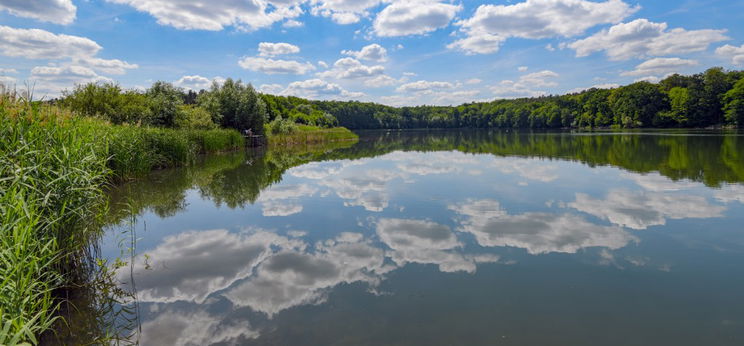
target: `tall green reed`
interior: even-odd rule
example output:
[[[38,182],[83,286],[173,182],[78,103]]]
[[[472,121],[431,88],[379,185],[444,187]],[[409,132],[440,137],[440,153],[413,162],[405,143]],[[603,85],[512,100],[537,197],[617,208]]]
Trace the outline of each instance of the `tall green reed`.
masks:
[[[242,136],[234,130],[180,130],[111,125],[97,120],[78,117],[62,109],[20,97],[16,94],[0,90],[0,216],[0,342],[0,346],[26,342],[37,344],[41,335],[61,318],[58,314],[59,302],[56,292],[85,282],[100,269],[93,246],[101,233],[101,219],[106,210],[102,188],[114,179],[125,179],[159,168],[187,165],[195,161],[199,153],[234,149],[242,146]]]

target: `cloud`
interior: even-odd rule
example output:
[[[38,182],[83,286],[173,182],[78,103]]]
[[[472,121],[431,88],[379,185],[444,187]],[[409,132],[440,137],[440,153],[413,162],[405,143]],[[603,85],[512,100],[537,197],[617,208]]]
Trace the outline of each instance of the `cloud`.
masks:
[[[728,39],[724,34],[726,30],[687,30],[680,28],[667,30],[667,23],[655,23],[645,19],[638,19],[630,22],[618,24],[586,38],[571,43],[567,46],[574,49],[577,57],[584,57],[596,52],[604,51],[611,60],[627,60],[633,58],[641,58],[657,56],[664,56],[702,51],[706,49],[710,44]]]
[[[525,72],[530,68],[527,66],[519,66],[518,69],[519,72]]]
[[[435,152],[422,154],[420,153],[396,152],[383,156],[383,158],[392,161],[397,162],[396,167],[399,171],[404,173],[423,176],[435,174],[442,174],[458,172],[462,171],[466,165],[478,165],[479,161],[470,155],[455,151],[450,152]]]
[[[93,57],[103,48],[92,40],[83,37],[60,34],[54,34],[45,30],[35,29],[18,29],[5,26],[0,26],[0,54],[12,57],[21,57],[29,59],[56,59]]]
[[[657,173],[643,174],[639,174],[624,172],[620,176],[630,179],[643,188],[648,191],[659,192],[679,191],[680,190],[688,189],[700,186],[700,184],[687,180],[674,181]]]
[[[738,47],[730,45],[725,45],[716,49],[715,53],[720,56],[731,60],[732,64],[739,66],[744,65],[744,45]]]
[[[302,205],[295,202],[288,202],[290,203],[279,201],[270,201],[262,203],[262,215],[266,217],[279,217],[288,216],[300,213],[304,209]]]
[[[358,170],[347,170],[342,174],[338,173],[334,179],[326,181],[321,181],[320,184],[328,187],[335,192],[338,197],[346,200],[344,206],[362,206],[366,211],[381,212],[388,207],[389,199],[387,184],[394,179],[401,177],[399,173],[387,170],[377,169],[360,169]]]
[[[679,72],[684,69],[698,65],[698,62],[694,60],[675,58],[655,58],[646,61],[636,66],[634,70],[620,73],[623,76],[665,76],[674,73]]]
[[[192,311],[179,311],[170,309],[158,313],[156,317],[142,324],[141,337],[140,342],[144,345],[184,345],[188,346],[209,345],[217,343],[233,344],[242,338],[254,339],[258,337],[259,333],[251,328],[249,321],[238,318],[212,315],[208,312],[200,310]]]
[[[247,306],[256,311],[263,312],[270,317],[286,309],[302,304],[317,304],[323,302],[329,289],[342,283],[365,282],[375,286],[380,280],[380,276],[391,269],[384,264],[384,252],[380,249],[373,247],[361,234],[340,234],[336,239],[317,244],[314,253],[308,253],[295,250],[281,250],[264,261],[257,267],[253,276],[226,292],[224,296],[237,306]]]
[[[636,11],[638,7],[632,7],[620,0],[611,0],[603,2],[594,2],[582,0],[527,0],[527,1],[512,5],[482,5],[478,7],[473,17],[457,22],[466,37],[449,44],[449,48],[462,50],[469,54],[484,54],[496,52],[504,41],[511,37],[530,39],[537,39],[553,37],[570,37],[582,34],[588,29],[600,24],[619,22]]]
[[[73,59],[73,64],[87,67],[102,73],[121,75],[126,73],[126,70],[139,68],[138,64],[132,64],[116,59],[105,59],[90,57],[79,58]]]
[[[194,75],[188,76],[183,76],[172,84],[185,89],[198,91],[199,90],[205,90],[210,88],[214,80],[215,82],[223,79],[220,77],[216,77],[210,80],[209,78],[203,77],[199,75]]]
[[[359,60],[367,60],[377,62],[383,62],[387,61],[387,50],[383,47],[378,44],[371,44],[364,47],[359,51],[347,50],[342,50],[341,54],[351,56]]]
[[[285,88],[285,87],[279,84],[261,84],[257,90],[261,93],[268,94],[276,95],[281,93]]]
[[[496,97],[505,98],[534,97],[545,95],[546,91],[537,90],[534,88],[547,87],[554,87],[559,85],[551,79],[559,77],[559,74],[548,70],[541,71],[521,76],[518,81],[506,80],[501,81],[500,83],[490,88]]]
[[[337,84],[327,82],[320,79],[308,79],[310,80],[292,82],[283,90],[281,94],[314,99],[351,99],[363,97],[365,93],[347,91]]]
[[[502,44],[506,41],[506,37],[480,32],[476,33],[470,33],[466,38],[460,39],[446,46],[450,49],[455,49],[463,51],[468,55],[496,53]]]
[[[625,190],[611,190],[603,201],[582,193],[576,193],[576,200],[567,206],[608,221],[614,224],[634,229],[641,230],[657,225],[666,225],[666,219],[705,218],[721,217],[726,208],[722,206],[711,205],[704,197],[698,196],[652,192],[633,192]]]
[[[272,1],[273,10],[268,13],[269,7],[264,0],[246,0],[242,1],[228,0],[213,0],[206,3],[202,0],[182,0],[178,1],[164,0],[106,0],[110,2],[132,6],[139,11],[148,13],[157,19],[158,24],[170,26],[182,30],[201,30],[218,31],[227,26],[233,26],[241,30],[250,31],[269,26],[278,21],[299,16],[303,12],[299,6],[292,6],[295,2]],[[284,3],[291,6],[280,6]]]
[[[317,188],[311,186],[306,184],[301,184],[297,185],[283,185],[273,186],[266,190],[262,191],[257,201],[261,202],[264,201],[284,200],[291,199],[298,199],[304,197],[308,197],[313,195],[317,192]]]
[[[211,230],[207,231],[191,231],[165,237],[162,243],[152,250],[147,252],[147,263],[143,253],[134,260],[134,277],[137,287],[138,300],[148,302],[164,302],[191,301],[201,304],[213,293],[227,288],[238,280],[251,275],[254,267],[273,253],[272,246],[292,247],[297,245],[288,239],[269,232],[258,232],[251,235],[231,233],[226,230]],[[129,282],[129,268],[118,272],[119,281]]]
[[[528,74],[520,77],[520,82],[527,85],[531,87],[553,87],[559,85],[550,79],[554,78],[558,78],[560,75],[552,71],[546,70]]]
[[[481,246],[492,247],[500,247],[507,246],[524,248],[531,254],[539,254],[552,252],[575,253],[581,249],[589,247],[603,247],[613,249],[622,248],[632,241],[638,241],[635,237],[619,228],[595,225],[578,216],[570,214],[556,214],[532,212],[518,215],[510,215],[502,209],[499,203],[494,200],[485,199],[483,200],[470,200],[460,204],[449,205],[449,209],[455,211],[460,217],[460,231],[472,233]]]
[[[557,167],[538,160],[515,158],[505,158],[494,161],[493,166],[502,173],[509,174],[516,174],[523,178],[547,183],[555,180],[559,177]]]
[[[381,0],[311,0],[311,12],[313,15],[331,18],[335,23],[343,25],[357,23],[364,16],[369,15],[367,10],[381,3]]]
[[[394,85],[399,83],[401,81],[386,75],[380,75],[373,78],[367,79],[364,83],[364,85],[369,87],[376,88]]]
[[[374,32],[376,35],[386,37],[398,36],[419,35],[425,34],[447,26],[457,13],[462,9],[462,5],[456,5],[441,3],[434,0],[410,0],[408,1],[398,1],[394,2],[381,11],[377,16],[373,24]]]
[[[49,94],[46,96],[56,96],[61,90],[74,87],[76,85],[81,84],[101,82],[112,82],[112,80],[99,75],[91,69],[86,67],[72,65],[62,67],[46,66],[34,67],[31,71],[30,79],[35,85],[37,91]]]
[[[715,191],[714,196],[715,199],[721,202],[726,203],[738,202],[744,204],[744,185],[736,185],[726,184],[720,188]]]
[[[71,0],[35,0],[31,1],[25,0],[7,0],[0,3],[0,10],[6,10],[11,14],[16,16],[36,19],[42,21],[65,25],[70,24],[76,19],[76,7]]]
[[[266,190],[262,191],[257,201],[262,203],[262,210],[263,216],[287,216],[299,213],[303,210],[303,206],[299,202],[302,197],[310,197],[316,193],[319,189],[306,184],[298,185],[283,185],[273,186]]]
[[[238,64],[243,68],[248,70],[265,73],[266,74],[293,74],[300,75],[305,74],[315,69],[315,67],[310,63],[304,63],[292,60],[270,59],[258,57],[246,57],[241,59]]]
[[[2,75],[0,73],[0,92],[5,92],[4,88],[7,87],[11,87],[11,86],[16,84],[17,83],[17,79],[13,77]]]
[[[314,180],[322,180],[339,174],[346,166],[345,162],[333,161],[335,162],[313,162],[300,166],[289,169],[287,173],[295,177],[297,177]]]
[[[280,43],[260,42],[259,45],[259,55],[262,56],[271,57],[281,55],[296,54],[300,52],[300,48],[298,46],[287,43]]]
[[[379,219],[376,225],[376,232],[382,242],[393,250],[390,254],[394,262],[400,266],[410,263],[437,264],[441,272],[455,272],[459,271],[474,272],[476,268],[474,261],[458,253],[451,251],[462,246],[452,231],[448,226],[425,220],[403,219]]]
[[[368,66],[355,59],[347,57],[348,58],[341,58],[335,62],[332,69],[330,70],[318,73],[318,77],[325,78],[350,79],[367,78],[379,76],[383,74],[385,69],[382,65]]]
[[[296,28],[304,26],[304,23],[301,22],[293,19],[291,19],[286,21],[281,25],[285,28]]]
[[[449,82],[435,81],[429,81],[421,80],[419,81],[413,82],[402,85],[396,89],[399,92],[426,92],[434,90],[450,89],[455,87],[455,85]]]

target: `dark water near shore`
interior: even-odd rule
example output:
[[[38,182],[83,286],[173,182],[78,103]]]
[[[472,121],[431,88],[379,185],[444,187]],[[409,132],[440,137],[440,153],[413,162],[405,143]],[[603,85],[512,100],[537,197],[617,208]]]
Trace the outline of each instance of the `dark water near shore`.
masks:
[[[132,236],[137,238],[134,265],[120,270],[116,278],[128,290],[134,276],[141,328],[137,338],[144,345],[274,344],[301,345],[744,345],[744,137],[736,134],[675,132],[570,134],[467,131],[364,132],[360,142],[211,156],[197,167],[156,172],[141,180],[120,186],[112,192],[111,229],[101,245],[102,255],[113,260]],[[133,230],[124,224],[133,210],[137,217]]]

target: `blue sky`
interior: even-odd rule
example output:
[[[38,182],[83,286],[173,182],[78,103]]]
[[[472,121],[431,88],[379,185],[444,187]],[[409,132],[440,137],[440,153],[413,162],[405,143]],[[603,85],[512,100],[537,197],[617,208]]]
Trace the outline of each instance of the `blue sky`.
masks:
[[[265,92],[319,99],[352,99],[396,105],[447,104],[568,92],[595,86],[610,87],[639,80],[655,81],[671,73],[696,73],[714,65],[736,70],[744,67],[744,1],[524,0],[520,1],[345,0],[0,0],[0,82],[8,84],[34,83],[37,97],[53,97],[75,84],[96,81],[116,81],[126,88],[144,88],[161,79],[188,89],[206,88],[212,81],[228,77],[239,78]]]

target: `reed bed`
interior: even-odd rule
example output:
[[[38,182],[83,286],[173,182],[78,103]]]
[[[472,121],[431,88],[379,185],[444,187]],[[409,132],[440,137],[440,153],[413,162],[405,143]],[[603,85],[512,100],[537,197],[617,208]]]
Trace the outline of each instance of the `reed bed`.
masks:
[[[147,128],[132,126],[114,126],[99,120],[80,117],[52,105],[28,101],[14,93],[0,92],[0,346],[24,343],[38,344],[40,335],[61,319],[57,312],[60,302],[55,291],[81,282],[94,265],[94,254],[90,253],[91,245],[101,233],[100,221],[106,208],[102,187],[116,179],[125,179],[159,168],[192,164],[200,153],[229,150],[241,147],[243,139],[238,132],[229,130],[182,130]]]

